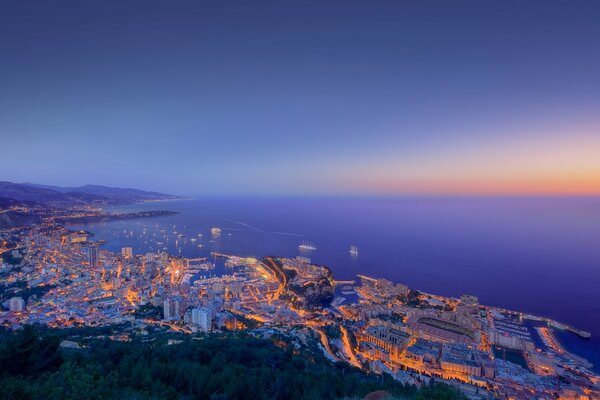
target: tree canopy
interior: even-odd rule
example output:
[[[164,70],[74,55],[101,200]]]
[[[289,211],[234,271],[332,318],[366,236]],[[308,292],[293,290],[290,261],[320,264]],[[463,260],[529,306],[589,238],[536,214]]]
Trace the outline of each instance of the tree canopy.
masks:
[[[321,355],[306,351],[297,351],[291,346],[277,346],[270,340],[254,338],[248,335],[214,335],[199,337],[182,336],[180,344],[168,345],[163,339],[144,344],[140,341],[122,342],[107,340],[95,340],[82,349],[60,350],[58,338],[50,333],[41,334],[36,328],[26,327],[18,332],[3,335],[0,344],[0,399],[15,399],[81,400],[90,399],[232,399],[324,399],[361,398],[373,391],[382,390],[397,398],[416,399],[449,399],[462,398],[459,392],[446,385],[437,385],[420,389],[400,384],[389,377],[382,380],[380,376],[366,373],[343,363],[331,364]]]

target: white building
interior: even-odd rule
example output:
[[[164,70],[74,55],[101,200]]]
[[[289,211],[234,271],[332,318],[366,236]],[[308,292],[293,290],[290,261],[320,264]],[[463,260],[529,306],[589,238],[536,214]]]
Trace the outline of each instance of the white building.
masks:
[[[133,252],[132,247],[123,247],[121,250],[121,255],[126,258],[132,258],[133,256]]]
[[[192,311],[192,323],[199,326],[200,330],[204,332],[210,332],[212,327],[212,310],[209,308],[193,308]]]
[[[169,299],[165,299],[163,305],[163,319],[166,320],[170,320],[171,316],[170,300]]]
[[[173,299],[173,316],[176,320],[180,320],[181,316],[180,310],[181,306],[181,301],[178,299]]]
[[[25,303],[23,298],[21,297],[12,297],[9,301],[9,311],[14,312],[20,312],[24,311],[25,307]]]

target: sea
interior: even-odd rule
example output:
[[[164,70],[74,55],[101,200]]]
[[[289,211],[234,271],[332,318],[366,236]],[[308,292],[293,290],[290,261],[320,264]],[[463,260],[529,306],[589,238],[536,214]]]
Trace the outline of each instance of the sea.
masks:
[[[552,318],[591,333],[592,339],[583,339],[571,333],[557,331],[556,335],[566,349],[593,362],[595,371],[600,371],[600,197],[463,197],[309,198],[209,198],[139,203],[107,209],[111,211],[128,212],[147,210],[170,210],[178,213],[171,216],[92,223],[71,228],[87,230],[95,234],[95,240],[106,240],[104,248],[114,251],[131,246],[136,254],[161,251],[190,258],[209,257],[211,252],[258,258],[269,255],[309,257],[314,263],[328,265],[338,280],[353,280],[357,274],[386,278],[424,292],[456,297],[465,294],[477,295],[480,303]],[[312,251],[300,251],[298,245],[310,241],[316,249]],[[215,237],[210,232],[215,227],[222,229],[220,235]],[[350,246],[357,246],[358,256],[350,253]]]

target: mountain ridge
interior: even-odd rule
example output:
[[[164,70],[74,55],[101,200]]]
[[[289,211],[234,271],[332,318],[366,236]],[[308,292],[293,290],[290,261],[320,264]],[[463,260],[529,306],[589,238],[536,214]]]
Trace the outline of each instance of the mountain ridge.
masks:
[[[0,181],[0,198],[6,199],[5,204],[16,202],[25,204],[29,203],[50,205],[51,204],[77,205],[96,204],[123,204],[142,201],[173,199],[179,198],[179,196],[130,188],[120,188],[98,185],[87,185],[75,187],[66,187],[43,185],[28,183],[15,183],[7,181]]]

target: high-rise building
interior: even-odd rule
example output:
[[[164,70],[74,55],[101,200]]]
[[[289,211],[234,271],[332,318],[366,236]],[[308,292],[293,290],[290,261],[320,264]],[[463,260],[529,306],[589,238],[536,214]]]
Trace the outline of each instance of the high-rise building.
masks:
[[[89,245],[87,249],[88,253],[88,261],[90,268],[95,269],[98,265],[98,250],[96,246],[92,245],[90,247]]]
[[[212,310],[209,308],[193,308],[192,311],[192,324],[198,325],[199,329],[203,332],[210,332],[212,327]]]
[[[171,318],[171,314],[170,301],[169,299],[165,299],[163,305],[163,319],[166,320],[170,320]]]
[[[164,320],[172,320],[177,321],[181,319],[181,312],[182,306],[180,297],[173,298],[168,298],[164,300],[163,305],[163,314]]]
[[[12,297],[9,301],[9,311],[14,312],[19,312],[24,311],[25,307],[25,303],[23,298],[21,297]]]
[[[128,258],[132,258],[133,256],[133,252],[132,247],[124,247],[121,249],[121,253],[123,257]]]
[[[44,237],[41,233],[36,233],[33,238],[36,246],[43,246],[45,242]]]
[[[181,315],[180,313],[181,303],[180,299],[176,298],[174,299],[173,300],[173,318],[177,320],[179,320]]]

